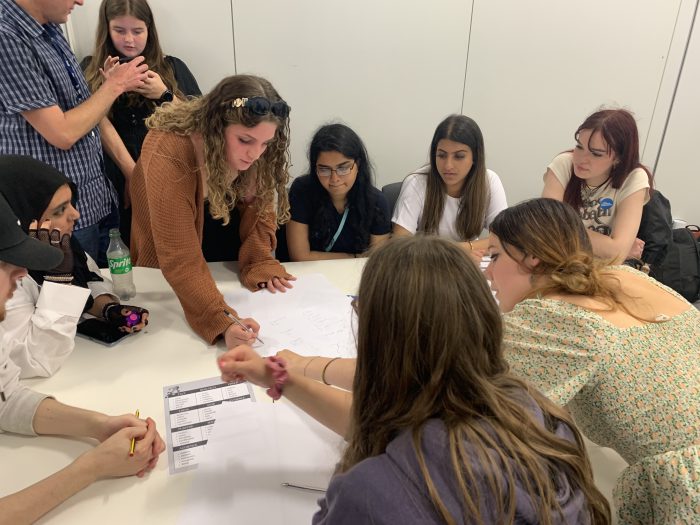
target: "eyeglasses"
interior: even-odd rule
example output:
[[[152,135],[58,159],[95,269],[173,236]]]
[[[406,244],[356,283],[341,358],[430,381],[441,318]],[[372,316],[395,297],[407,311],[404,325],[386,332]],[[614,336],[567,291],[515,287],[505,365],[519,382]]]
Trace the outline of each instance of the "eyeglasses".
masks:
[[[350,165],[346,164],[339,166],[335,169],[328,167],[324,166],[316,168],[316,172],[319,177],[330,177],[334,171],[339,177],[345,177],[351,172],[355,165],[354,160]]]
[[[266,98],[262,97],[253,97],[249,98],[237,98],[232,101],[232,107],[237,108],[244,107],[254,114],[259,116],[263,116],[271,113],[281,119],[286,119],[292,109],[283,100],[272,102]]]

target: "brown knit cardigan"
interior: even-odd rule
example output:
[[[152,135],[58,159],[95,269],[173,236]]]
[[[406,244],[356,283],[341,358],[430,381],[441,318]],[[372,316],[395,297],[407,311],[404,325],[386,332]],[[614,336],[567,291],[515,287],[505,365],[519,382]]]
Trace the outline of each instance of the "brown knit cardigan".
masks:
[[[226,304],[211,275],[201,249],[204,219],[204,190],[197,164],[194,148],[189,137],[162,131],[150,131],[147,136],[130,182],[132,208],[131,253],[134,265],[160,268],[178,297],[188,321],[194,331],[211,344],[233,323],[225,314],[225,310],[237,315],[235,311]],[[283,266],[271,255],[276,246],[276,217],[273,203],[259,216],[255,199],[252,203],[239,203],[241,247],[238,254],[240,277],[242,284],[252,290],[258,290],[258,284],[275,276],[289,277]]]

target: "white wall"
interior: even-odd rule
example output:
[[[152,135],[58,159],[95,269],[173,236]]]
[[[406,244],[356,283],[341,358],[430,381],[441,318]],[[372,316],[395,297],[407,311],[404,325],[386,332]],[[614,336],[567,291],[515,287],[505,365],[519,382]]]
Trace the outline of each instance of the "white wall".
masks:
[[[400,179],[410,170],[425,161],[434,127],[445,115],[460,111],[475,118],[485,134],[488,164],[500,174],[511,203],[540,194],[543,169],[555,154],[572,146],[572,133],[588,114],[604,104],[631,108],[638,120],[644,163],[654,166],[697,0],[590,0],[584,3],[574,0],[465,0],[407,1],[217,0],[195,3],[184,0],[151,0],[164,51],[182,58],[193,71],[205,92],[224,76],[235,73],[255,73],[269,78],[292,107],[292,175],[297,175],[307,170],[306,149],[314,129],[325,122],[341,120],[361,134],[375,163],[378,186]],[[694,201],[685,178],[691,179],[687,163],[690,137],[698,136],[698,112],[691,93],[698,91],[700,50],[695,37],[693,56],[689,56],[659,166],[658,185],[672,200],[675,214],[698,222]],[[75,10],[71,22],[78,57],[91,51],[99,1],[94,0]]]
[[[584,3],[572,1],[530,0],[526,2],[507,0],[476,0],[475,5],[463,111],[479,122],[485,135],[488,163],[503,179],[510,203],[540,195],[542,176],[550,160],[561,151],[572,148],[574,143],[573,133],[585,118],[603,104],[630,109],[636,116],[642,146],[646,139],[664,69],[666,53],[672,38],[680,1],[590,0]]]
[[[700,105],[698,95],[700,91],[700,21],[696,20],[694,29],[689,45],[678,88],[656,170],[656,181],[658,188],[671,200],[673,215],[694,224],[700,224],[700,164],[694,157],[694,152],[698,152],[700,136]]]
[[[446,0],[439,2],[379,2],[375,0],[330,1],[302,0],[283,2],[276,0],[233,0],[234,29],[238,72],[251,72],[267,77],[291,105],[292,145],[291,151],[294,175],[307,172],[306,150],[314,130],[320,125],[330,121],[343,121],[357,131],[365,142],[375,166],[379,185],[402,179],[407,173],[427,161],[430,139],[437,123],[447,114],[460,112],[468,44],[471,2],[460,0]],[[265,31],[260,31],[260,13],[264,13]]]
[[[154,16],[162,47],[165,53],[183,59],[195,76],[203,92],[207,92],[224,76],[235,74],[235,56],[233,40],[233,28],[231,12],[231,0],[206,0],[202,2],[193,2],[189,0],[149,0]],[[75,39],[72,44],[75,53],[79,60],[93,52],[100,0],[90,0],[81,7],[76,7],[69,21],[71,34]]]

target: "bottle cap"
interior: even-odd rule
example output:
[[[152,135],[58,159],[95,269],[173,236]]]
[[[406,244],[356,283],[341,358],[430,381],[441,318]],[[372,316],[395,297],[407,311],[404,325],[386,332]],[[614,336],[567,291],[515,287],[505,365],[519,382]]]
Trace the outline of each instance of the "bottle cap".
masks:
[[[109,237],[112,238],[120,237],[120,232],[118,228],[113,228],[109,230]]]

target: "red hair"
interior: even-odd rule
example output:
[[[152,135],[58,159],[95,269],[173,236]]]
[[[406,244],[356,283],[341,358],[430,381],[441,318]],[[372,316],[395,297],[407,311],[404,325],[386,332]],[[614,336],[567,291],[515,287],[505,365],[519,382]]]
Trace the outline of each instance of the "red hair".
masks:
[[[636,121],[629,111],[622,109],[604,109],[596,112],[589,116],[578,128],[574,134],[577,141],[582,130],[591,130],[591,138],[595,132],[599,132],[606,143],[607,153],[613,152],[617,161],[613,166],[610,173],[611,184],[613,188],[618,189],[623,185],[629,174],[637,168],[643,169],[649,178],[650,192],[653,187],[653,177],[650,171],[640,163],[639,152],[639,139]],[[572,165],[570,179],[565,189],[563,201],[578,209],[582,205],[581,194],[581,187],[584,181],[576,176]]]

